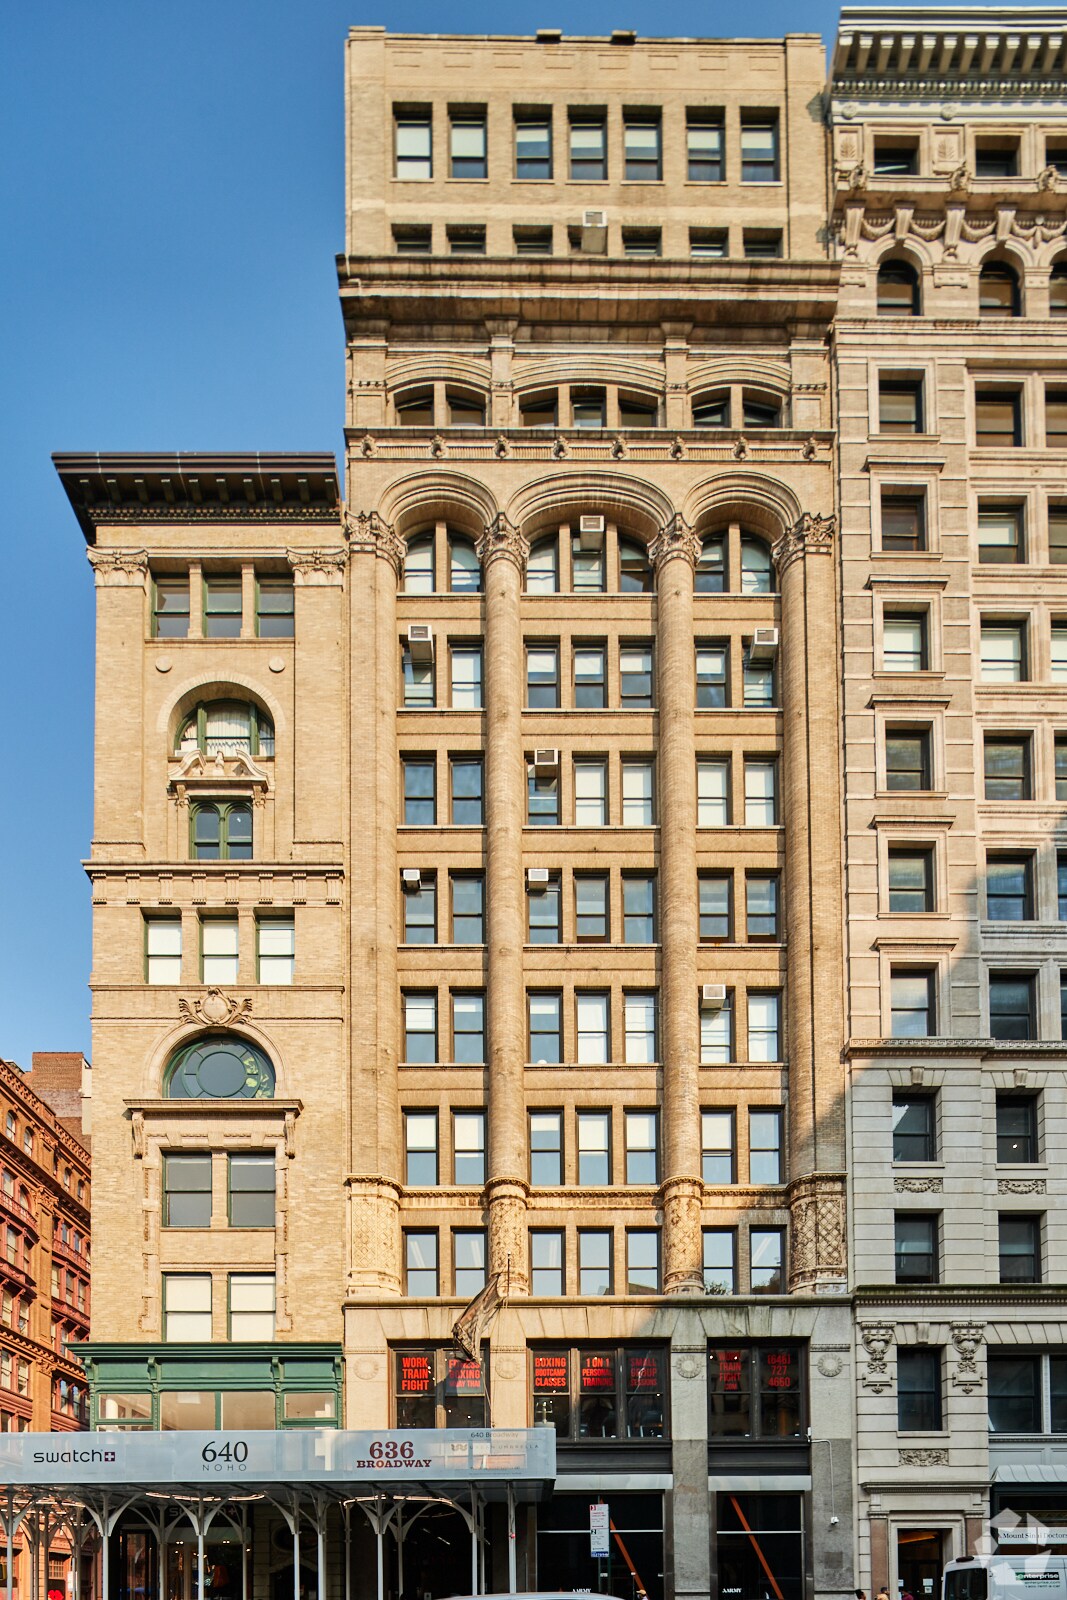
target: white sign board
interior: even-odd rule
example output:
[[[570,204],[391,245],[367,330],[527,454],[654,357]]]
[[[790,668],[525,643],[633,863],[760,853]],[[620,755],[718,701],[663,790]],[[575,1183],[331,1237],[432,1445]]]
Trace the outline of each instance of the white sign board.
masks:
[[[602,1502],[589,1505],[590,1555],[595,1558],[607,1557],[610,1553],[609,1505]]]

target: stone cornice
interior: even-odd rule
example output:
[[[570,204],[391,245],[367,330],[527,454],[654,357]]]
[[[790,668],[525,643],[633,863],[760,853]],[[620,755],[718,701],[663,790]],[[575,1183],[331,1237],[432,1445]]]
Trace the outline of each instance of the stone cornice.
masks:
[[[831,84],[836,92],[870,98],[883,92],[899,99],[902,94],[935,93],[975,99],[982,95],[1012,93],[1029,97],[1046,91],[1062,99],[1067,12],[1060,8],[1019,6],[937,9],[887,5],[843,7],[831,62]]]
[[[845,1058],[852,1059],[876,1056],[905,1057],[916,1056],[975,1057],[986,1060],[1020,1057],[1057,1060],[1067,1059],[1067,1041],[1001,1041],[985,1038],[922,1037],[910,1039],[886,1038],[853,1038],[847,1042],[844,1052]]]

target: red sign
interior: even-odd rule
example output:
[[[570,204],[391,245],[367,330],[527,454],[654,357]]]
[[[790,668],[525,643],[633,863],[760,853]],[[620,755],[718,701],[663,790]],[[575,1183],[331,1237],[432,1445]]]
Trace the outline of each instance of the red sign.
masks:
[[[644,1353],[640,1355],[630,1355],[628,1359],[629,1367],[629,1393],[637,1392],[658,1391],[660,1386],[659,1356],[651,1353]]]
[[[466,1359],[449,1357],[445,1383],[445,1393],[451,1395],[481,1395],[483,1391],[482,1369],[480,1363]]]
[[[425,1353],[400,1353],[399,1358],[399,1394],[417,1395],[431,1393],[433,1386],[433,1376],[430,1356]]]
[[[580,1384],[582,1392],[601,1391],[615,1391],[615,1368],[614,1359],[611,1354],[592,1354],[582,1354],[580,1370]]]
[[[568,1387],[568,1358],[566,1353],[535,1353],[533,1359],[533,1383],[535,1392],[555,1392],[566,1391]]]
[[[722,1392],[736,1392],[745,1387],[745,1369],[747,1365],[746,1354],[740,1351],[720,1351],[712,1353],[716,1366],[718,1387]]]
[[[792,1351],[766,1351],[763,1358],[765,1363],[765,1387],[772,1389],[790,1389],[794,1386],[793,1355]]]

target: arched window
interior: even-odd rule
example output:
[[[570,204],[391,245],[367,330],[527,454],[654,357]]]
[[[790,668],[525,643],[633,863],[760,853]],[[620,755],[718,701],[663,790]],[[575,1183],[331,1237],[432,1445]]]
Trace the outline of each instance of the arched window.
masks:
[[[728,391],[703,394],[695,398],[693,404],[692,419],[694,428],[728,428],[730,424],[730,396]]]
[[[743,426],[747,428],[757,427],[764,428],[778,428],[781,424],[782,408],[781,401],[775,396],[744,391],[742,397]]]
[[[700,593],[722,593],[726,585],[726,564],[725,539],[721,534],[704,539],[695,573],[695,592]]]
[[[625,593],[637,593],[652,592],[652,571],[648,561],[647,550],[643,545],[629,539],[619,539],[619,591]]]
[[[396,409],[397,423],[401,426],[418,427],[434,426],[434,398],[432,388],[427,388],[407,391],[396,398]]]
[[[659,408],[657,400],[645,395],[620,393],[618,399],[620,428],[654,428],[658,425]]]
[[[558,540],[556,535],[536,541],[532,546],[527,563],[526,588],[527,593],[557,593],[559,585],[558,550]]]
[[[558,395],[556,389],[520,396],[519,406],[521,426],[529,427],[556,427],[558,423]]]
[[[486,419],[486,408],[484,398],[476,393],[449,389],[446,393],[446,399],[448,414],[448,425],[454,427],[484,427]]]
[[[198,800],[191,807],[192,857],[198,860],[252,860],[252,807],[250,801],[242,800]]]
[[[177,1051],[165,1069],[163,1083],[163,1098],[179,1100],[204,1099],[272,1099],[275,1091],[275,1072],[266,1054],[254,1045],[231,1034],[198,1038]]]
[[[478,593],[481,589],[481,568],[474,545],[468,540],[459,536],[449,536],[450,593]]]
[[[1049,295],[1050,312],[1051,316],[1067,316],[1067,257],[1062,257],[1053,265],[1050,276]]]
[[[176,750],[181,756],[198,749],[208,756],[246,754],[256,757],[269,757],[275,754],[274,728],[270,718],[256,706],[243,702],[222,700],[198,704],[181,725]]]
[[[981,268],[979,283],[979,313],[981,317],[1011,317],[1020,315],[1020,295],[1018,274],[1009,263],[1002,261],[989,261]]]
[[[433,535],[424,535],[408,541],[404,564],[403,591],[409,594],[431,594],[435,592],[435,568]]]
[[[894,258],[882,262],[878,272],[877,285],[877,310],[880,315],[917,316],[921,314],[921,298],[919,276],[914,266],[905,260]]]
[[[745,536],[741,542],[741,594],[767,594],[773,592],[772,568],[769,547],[760,540]]]

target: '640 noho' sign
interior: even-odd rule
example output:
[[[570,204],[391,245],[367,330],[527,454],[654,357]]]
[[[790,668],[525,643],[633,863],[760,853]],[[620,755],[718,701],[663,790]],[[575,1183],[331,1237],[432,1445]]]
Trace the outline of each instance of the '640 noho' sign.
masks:
[[[522,1430],[496,1429],[473,1430],[429,1429],[361,1431],[326,1430],[204,1432],[8,1433],[0,1434],[0,1485],[130,1485],[220,1483],[404,1482],[536,1481],[555,1477],[555,1434],[550,1428]]]

